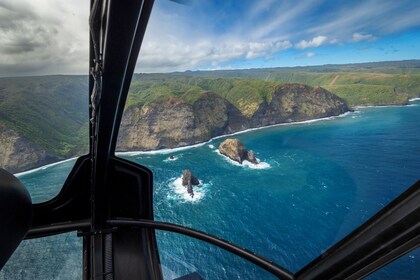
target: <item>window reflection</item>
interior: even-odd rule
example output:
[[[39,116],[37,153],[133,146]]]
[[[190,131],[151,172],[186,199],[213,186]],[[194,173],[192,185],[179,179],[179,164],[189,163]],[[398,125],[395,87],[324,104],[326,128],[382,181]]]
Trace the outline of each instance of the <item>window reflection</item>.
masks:
[[[417,280],[420,274],[420,249],[418,248],[394,261],[377,271],[372,274],[365,279],[369,280],[395,279],[406,280]]]
[[[208,243],[185,236],[169,232],[157,231],[157,239],[163,275],[165,280],[171,280],[183,276],[195,273],[199,275],[204,279],[273,279],[277,278],[255,265],[239,257]]]
[[[53,236],[22,241],[22,242],[9,260],[0,272],[0,279],[69,279],[82,279],[82,238],[76,236],[75,232],[63,234]]]

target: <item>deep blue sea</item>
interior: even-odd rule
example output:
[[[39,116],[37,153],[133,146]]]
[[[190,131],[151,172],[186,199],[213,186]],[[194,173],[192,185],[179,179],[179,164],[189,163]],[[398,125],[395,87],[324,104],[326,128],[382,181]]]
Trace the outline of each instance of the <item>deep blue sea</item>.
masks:
[[[124,154],[120,156],[151,168],[154,173],[154,208],[156,220],[174,222],[201,230],[224,238],[249,249],[295,272],[365,221],[420,178],[420,102],[416,101],[410,106],[360,108],[344,116],[321,121],[271,127],[235,135],[250,149],[254,150],[260,163],[257,167],[250,165],[239,166],[217,153],[217,146],[226,137],[216,139],[197,147],[153,153]],[[231,254],[210,245],[177,234],[157,231],[158,243],[165,279],[171,279],[196,271],[206,279],[272,279],[269,274]],[[57,236],[23,242],[12,258],[0,273],[0,279],[81,279],[81,241],[74,232]],[[29,190],[35,203],[46,200],[57,194],[74,162],[73,160],[18,175]],[[420,279],[420,250],[417,249],[370,276],[369,279]],[[195,195],[192,199],[180,184],[180,177],[184,169],[191,169],[201,182],[203,186],[195,188]],[[168,159],[171,154],[175,160]]]

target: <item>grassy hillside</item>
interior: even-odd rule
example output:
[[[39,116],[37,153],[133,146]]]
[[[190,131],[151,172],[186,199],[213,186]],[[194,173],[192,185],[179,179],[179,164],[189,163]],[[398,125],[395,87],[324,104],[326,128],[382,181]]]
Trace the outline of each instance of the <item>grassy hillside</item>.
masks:
[[[170,97],[177,97],[189,103],[193,103],[203,94],[210,91],[218,94],[225,98],[237,107],[245,116],[251,116],[256,110],[261,102],[271,100],[271,95],[276,85],[280,84],[279,82],[269,81],[264,81],[247,78],[212,78],[180,76],[176,77],[170,77],[160,76],[147,79],[133,80],[127,101],[126,108],[133,106],[141,106],[146,103],[161,101]]]
[[[87,147],[88,139],[87,132],[88,108],[87,85],[88,81],[86,76],[43,76],[39,77],[0,78],[0,122],[42,147],[52,154],[65,157],[72,155],[77,150],[82,150]]]
[[[406,104],[408,99],[420,96],[420,60],[414,60],[410,61],[389,62],[337,65],[281,68],[254,69],[232,70],[204,71],[189,71],[182,73],[160,74],[137,74],[134,79],[149,81],[149,80],[174,79],[184,79],[189,76],[191,80],[207,77],[224,79],[228,78],[237,79],[250,79],[264,81],[272,81],[286,83],[300,83],[312,86],[320,86],[325,88],[345,99],[351,106],[364,105]],[[217,85],[216,90],[222,86]]]

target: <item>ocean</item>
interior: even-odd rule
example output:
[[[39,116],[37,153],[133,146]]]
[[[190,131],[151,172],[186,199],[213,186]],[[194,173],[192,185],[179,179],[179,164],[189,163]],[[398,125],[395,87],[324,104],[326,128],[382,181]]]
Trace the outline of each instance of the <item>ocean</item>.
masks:
[[[420,179],[420,101],[414,101],[408,106],[368,107],[360,108],[343,116],[295,124],[281,125],[214,139],[206,143],[187,148],[145,153],[124,153],[119,156],[149,167],[154,173],[154,211],[156,220],[173,222],[213,234],[249,249],[277,263],[293,272],[297,271],[361,224],[414,183]],[[160,256],[165,279],[172,279],[196,271],[206,279],[275,279],[266,272],[243,260],[214,246],[172,233],[157,231]],[[75,232],[61,235],[34,240],[24,241],[0,273],[0,279],[81,279],[82,244]],[[56,195],[75,161],[71,160],[17,175],[30,191],[34,202],[46,201]],[[416,249],[372,275],[367,279],[418,279],[420,272],[420,249]],[[227,137],[239,138],[247,148],[253,150],[260,162],[257,166],[251,164],[241,165],[231,161],[218,153],[217,147]],[[192,199],[180,183],[183,169],[191,169],[202,184],[194,189],[195,194]]]

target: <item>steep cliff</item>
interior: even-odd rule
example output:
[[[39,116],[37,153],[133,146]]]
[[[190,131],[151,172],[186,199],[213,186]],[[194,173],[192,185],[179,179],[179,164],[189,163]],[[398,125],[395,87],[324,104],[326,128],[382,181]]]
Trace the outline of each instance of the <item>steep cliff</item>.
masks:
[[[262,99],[250,117],[248,110],[245,114],[219,94],[210,92],[206,92],[192,103],[175,96],[171,96],[164,100],[139,106],[132,106],[126,110],[123,118],[119,136],[118,149],[122,151],[137,150],[149,150],[184,146],[207,141],[213,137],[243,130],[252,127],[257,127],[288,122],[299,121],[342,114],[349,110],[344,100],[321,88],[314,88],[298,84],[285,84],[276,86],[267,101]]]
[[[275,124],[306,120],[339,115],[349,110],[344,100],[322,88],[318,87],[314,88],[300,84],[284,84],[276,87],[271,97],[271,101],[267,102],[265,101],[261,103],[258,109],[251,118],[251,127],[257,127]]]
[[[59,160],[61,158],[49,155],[44,149],[21,136],[16,132],[0,124],[0,167],[5,169],[12,173],[15,172],[22,171],[48,164]]]
[[[188,103],[177,97],[171,97],[161,102],[146,104],[141,107],[133,107],[128,109],[125,113],[122,120],[119,136],[118,149],[123,151],[140,149],[147,150],[178,147],[203,142],[215,136],[242,130],[249,127],[246,118],[242,116],[239,110],[222,97],[214,93],[208,92],[199,97],[193,104]]]

